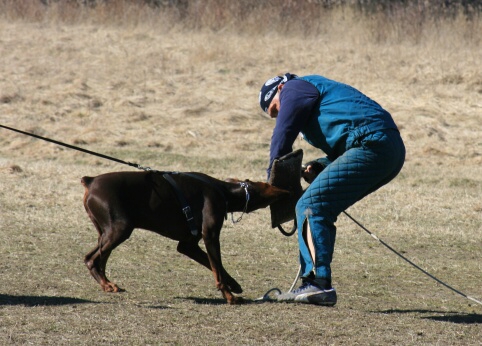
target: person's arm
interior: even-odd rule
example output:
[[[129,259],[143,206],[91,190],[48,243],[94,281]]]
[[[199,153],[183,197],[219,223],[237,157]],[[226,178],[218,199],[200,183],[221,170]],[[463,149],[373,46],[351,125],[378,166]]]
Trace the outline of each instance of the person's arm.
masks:
[[[319,93],[316,87],[306,81],[300,80],[291,80],[285,84],[280,93],[280,107],[278,115],[276,119],[276,123],[271,140],[270,151],[270,159],[269,166],[267,170],[268,180],[270,175],[272,165],[274,160],[283,156],[291,152],[293,143],[300,132],[303,126],[309,118],[314,107],[317,103],[319,98]]]

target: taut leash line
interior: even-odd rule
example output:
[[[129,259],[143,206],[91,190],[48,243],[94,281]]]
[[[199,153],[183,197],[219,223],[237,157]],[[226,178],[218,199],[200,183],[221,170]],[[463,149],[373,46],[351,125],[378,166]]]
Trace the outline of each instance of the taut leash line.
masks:
[[[0,124],[0,127],[19,133],[49,142],[62,146],[96,156],[130,166],[147,171],[152,169],[148,167],[144,167],[136,163],[127,162],[113,157],[85,149],[58,141],[27,132],[10,127]]]

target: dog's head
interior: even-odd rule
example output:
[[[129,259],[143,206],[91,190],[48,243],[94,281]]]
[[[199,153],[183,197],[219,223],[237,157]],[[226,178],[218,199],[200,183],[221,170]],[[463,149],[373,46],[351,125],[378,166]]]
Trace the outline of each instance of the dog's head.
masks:
[[[248,180],[243,181],[236,179],[226,179],[227,182],[235,183],[240,184],[240,187],[243,188],[243,183],[246,184],[249,197],[249,201],[247,205],[247,213],[251,212],[261,208],[264,208],[283,197],[289,196],[291,193],[290,191],[279,188],[267,183],[263,182],[255,182]]]

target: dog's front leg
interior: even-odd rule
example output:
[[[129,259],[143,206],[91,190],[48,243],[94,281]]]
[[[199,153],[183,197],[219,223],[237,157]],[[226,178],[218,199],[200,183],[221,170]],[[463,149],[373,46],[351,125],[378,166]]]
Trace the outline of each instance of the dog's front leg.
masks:
[[[177,248],[178,251],[199,263],[211,271],[212,269],[208,256],[205,251],[202,250],[197,242],[189,241],[180,241]],[[242,293],[243,291],[241,287],[236,280],[228,274],[224,268],[221,274],[223,278],[223,282],[227,284],[231,292],[238,294]]]
[[[243,299],[241,297],[237,297],[233,295],[229,287],[226,283],[225,278],[223,273],[225,272],[222,265],[219,237],[222,225],[218,226],[209,222],[205,223],[203,221],[203,229],[202,234],[211,267],[212,272],[215,280],[216,286],[226,300],[228,304],[238,304],[243,303]]]

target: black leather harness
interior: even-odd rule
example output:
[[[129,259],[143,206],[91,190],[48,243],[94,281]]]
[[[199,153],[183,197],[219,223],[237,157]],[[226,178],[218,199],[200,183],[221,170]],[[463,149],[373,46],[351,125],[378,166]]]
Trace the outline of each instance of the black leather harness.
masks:
[[[199,234],[193,214],[190,206],[187,200],[178,185],[172,177],[172,175],[177,174],[182,174],[179,172],[164,172],[162,176],[172,187],[178,200],[181,205],[182,211],[185,216],[189,226],[192,235],[196,236]],[[228,203],[224,193],[221,188],[214,184],[204,177],[190,173],[181,173],[202,181],[214,187],[222,196],[225,201],[226,205],[225,214],[225,219],[227,219],[227,211]]]
[[[164,179],[168,181],[172,187],[175,193],[177,198],[181,205],[182,211],[185,216],[189,226],[192,235],[197,237],[198,232],[192,211],[190,206],[187,201],[182,192],[175,181],[171,176],[172,172],[163,174]]]

